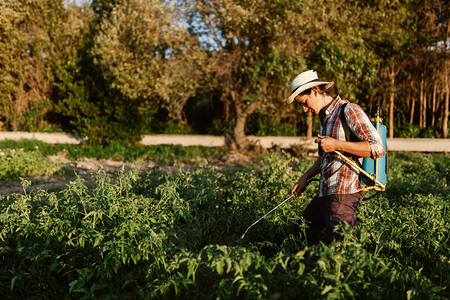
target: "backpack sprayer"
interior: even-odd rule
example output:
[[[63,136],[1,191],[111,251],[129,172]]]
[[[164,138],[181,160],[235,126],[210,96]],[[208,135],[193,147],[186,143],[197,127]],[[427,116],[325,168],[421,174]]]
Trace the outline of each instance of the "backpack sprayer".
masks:
[[[368,191],[372,190],[381,191],[385,191],[387,180],[387,166],[388,168],[387,159],[387,154],[377,159],[373,159],[369,157],[365,157],[363,160],[363,166],[362,168],[355,163],[340,152],[334,151],[337,154],[349,164],[357,169],[361,172],[359,180],[363,187],[363,191]],[[371,122],[376,129],[380,136],[384,146],[387,152],[387,146],[386,142],[387,130],[386,126],[382,123],[381,110],[378,104],[372,108],[371,115]],[[341,119],[344,127],[347,126],[345,116],[341,115]],[[342,114],[344,109],[342,108]]]

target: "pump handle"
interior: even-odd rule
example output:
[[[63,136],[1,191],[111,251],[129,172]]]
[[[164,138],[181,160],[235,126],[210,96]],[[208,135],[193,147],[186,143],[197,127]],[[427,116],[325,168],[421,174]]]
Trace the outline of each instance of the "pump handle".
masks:
[[[377,118],[377,117],[381,118],[382,116],[382,112],[381,108],[378,104],[374,104],[372,107],[371,112],[371,117],[373,118]]]

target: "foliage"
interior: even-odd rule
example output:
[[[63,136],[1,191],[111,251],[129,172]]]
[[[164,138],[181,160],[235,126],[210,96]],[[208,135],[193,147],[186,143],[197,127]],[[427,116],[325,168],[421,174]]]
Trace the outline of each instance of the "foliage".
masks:
[[[216,159],[220,159],[227,151],[223,148],[195,146],[184,147],[180,145],[171,145],[139,146],[131,147],[120,141],[113,141],[105,147],[94,145],[66,145],[60,144],[56,145],[52,145],[35,140],[21,140],[17,141],[11,140],[0,141],[0,149],[21,149],[26,152],[34,152],[37,148],[43,156],[54,155],[63,155],[72,160],[83,158],[109,159],[118,161],[133,162],[140,160],[151,161],[163,165],[176,165],[182,163],[193,165],[203,164],[204,159],[210,157]]]
[[[309,17],[298,13],[303,11],[300,3],[289,1],[270,2],[254,0],[252,1],[197,1],[187,2],[188,8],[188,23],[190,31],[203,41],[203,47],[212,52],[205,68],[210,79],[207,85],[233,112],[235,117],[234,134],[235,144],[240,148],[245,148],[248,143],[245,137],[245,126],[248,116],[255,112],[261,111],[267,116],[267,110],[274,109],[278,113],[285,96],[283,92],[290,77],[300,69],[306,66],[305,57],[303,50],[306,37],[302,37],[303,27],[298,22]]]
[[[237,171],[221,171],[211,165],[167,175],[156,170],[141,174],[135,172],[119,173],[117,181],[100,172],[95,175],[96,183],[89,189],[80,177],[58,194],[41,190],[3,196],[0,200],[0,293],[3,298],[58,298],[62,297],[85,298],[142,298],[171,299],[175,298],[224,299],[246,298],[355,299],[380,299],[388,294],[393,298],[423,298],[444,299],[450,296],[448,289],[450,264],[448,189],[448,156],[439,155],[426,157],[399,154],[391,156],[388,191],[364,204],[359,213],[359,224],[353,232],[345,231],[347,238],[344,242],[305,247],[303,241],[289,234],[292,224],[317,187],[309,188],[303,196],[286,203],[251,229],[243,241],[236,241],[249,224],[285,198],[298,172],[308,168],[312,162],[279,155],[268,156],[256,165]],[[299,168],[290,167],[296,162]]]
[[[265,136],[263,135],[272,136],[285,136],[296,135],[295,124],[284,123],[280,121],[281,117],[279,116],[274,116],[274,118],[268,118],[263,114],[259,113],[251,114],[248,119],[246,127],[246,134],[250,135]]]
[[[56,45],[52,41],[61,32],[52,27],[57,27],[64,15],[63,1],[32,1],[2,1],[0,5],[0,46],[2,50],[0,54],[0,79],[2,83],[0,90],[0,114],[1,128],[12,130],[41,130],[50,126],[42,117],[51,107],[47,105],[51,94],[52,77],[49,66],[46,60],[53,55]]]
[[[44,157],[42,153],[38,150],[34,149],[34,151],[24,151],[24,149],[8,149],[2,148],[0,151],[0,179],[17,179],[25,177],[48,176],[56,174],[61,170],[61,166],[58,161],[54,162]]]
[[[153,105],[160,99],[164,100],[163,105],[168,109],[170,117],[181,126],[186,126],[183,110],[187,100],[195,93],[195,89],[199,82],[198,72],[201,68],[201,58],[195,50],[195,40],[190,37],[182,25],[182,20],[178,20],[175,8],[162,1],[157,0],[151,1],[135,0],[131,1],[118,1],[106,19],[102,19],[94,39],[94,45],[90,51],[94,59],[94,64],[98,66],[104,79],[108,82],[110,88],[114,89],[129,100],[128,107],[136,107],[141,110]]]
[[[359,104],[367,111],[374,103],[382,104],[384,112],[389,110],[389,130],[397,136],[415,135],[417,123],[422,132],[418,136],[446,137],[448,124],[448,45],[449,1],[388,0],[366,1],[311,0],[297,1],[230,0],[226,1],[96,0],[86,2],[58,0],[0,1],[0,130],[53,131],[62,130],[88,137],[92,143],[104,146],[118,139],[132,145],[137,143],[143,133],[182,132],[187,133],[211,123],[213,128],[201,130],[220,135],[231,133],[237,145],[243,148],[247,145],[246,134],[304,134],[308,122],[294,105],[286,106],[284,102],[290,92],[289,82],[304,69],[315,69],[323,79],[336,82],[332,91]],[[208,113],[196,114],[187,108],[189,102],[208,102]],[[246,128],[247,117],[257,114],[267,121],[261,123],[258,129]]]
[[[398,134],[399,137],[404,138],[433,138],[437,136],[439,136],[438,130],[439,129],[435,127],[420,129],[420,126],[407,123],[407,124],[403,126],[403,127]]]
[[[138,142],[144,129],[144,124],[148,124],[147,119],[151,120],[153,115],[157,112],[157,103],[144,107],[123,93],[103,72],[102,67],[96,63],[100,56],[92,50],[96,48],[95,37],[101,34],[101,22],[107,22],[107,18],[95,18],[92,13],[84,20],[83,25],[91,29],[79,36],[79,42],[81,46],[71,49],[62,60],[54,62],[53,66],[56,79],[55,100],[56,105],[55,118],[63,119],[64,129],[69,130],[79,135],[88,137],[92,144],[101,145],[106,145],[115,139],[119,139],[129,144],[134,144]]]

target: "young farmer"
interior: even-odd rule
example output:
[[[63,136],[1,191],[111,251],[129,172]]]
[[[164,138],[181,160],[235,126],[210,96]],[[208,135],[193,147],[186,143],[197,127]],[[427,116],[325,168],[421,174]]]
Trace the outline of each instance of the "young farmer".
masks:
[[[319,148],[319,156],[311,168],[304,173],[293,187],[291,193],[295,196],[303,192],[306,188],[308,180],[320,173],[320,181],[318,193],[308,205],[302,214],[303,218],[309,223],[306,233],[307,245],[318,244],[320,231],[325,230],[325,242],[329,243],[334,239],[342,240],[342,235],[333,231],[338,224],[348,224],[352,229],[356,223],[356,212],[362,202],[362,186],[358,180],[360,171],[348,164],[333,151],[337,150],[343,153],[352,160],[361,166],[360,157],[371,157],[375,159],[383,156],[386,152],[379,134],[370,121],[368,117],[359,106],[342,99],[338,96],[333,98],[325,91],[332,86],[333,82],[320,81],[315,71],[305,71],[297,76],[291,84],[292,94],[286,102],[290,104],[295,101],[303,106],[304,113],[310,111],[320,118],[320,134],[315,141]],[[346,103],[344,113],[349,129],[357,139],[353,141],[347,141],[344,129],[340,119],[342,106]]]

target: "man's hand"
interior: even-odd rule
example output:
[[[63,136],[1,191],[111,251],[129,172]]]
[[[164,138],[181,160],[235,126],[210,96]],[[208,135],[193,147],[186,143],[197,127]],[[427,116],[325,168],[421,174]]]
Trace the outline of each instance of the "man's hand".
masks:
[[[305,191],[307,186],[307,182],[301,178],[300,178],[294,186],[291,192],[291,193],[294,197],[294,198],[298,196]]]
[[[318,137],[315,141],[315,143],[317,143],[321,146],[325,153],[326,152],[332,152],[339,149],[336,147],[338,146],[339,140],[335,139],[331,137],[326,136],[322,136],[318,135]]]
[[[314,141],[322,147],[323,151],[328,153],[336,151],[344,151],[350,154],[361,157],[371,157],[371,149],[368,141],[352,142],[339,140],[331,137],[318,135],[318,138]]]

